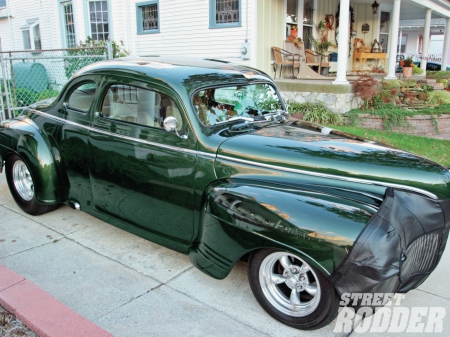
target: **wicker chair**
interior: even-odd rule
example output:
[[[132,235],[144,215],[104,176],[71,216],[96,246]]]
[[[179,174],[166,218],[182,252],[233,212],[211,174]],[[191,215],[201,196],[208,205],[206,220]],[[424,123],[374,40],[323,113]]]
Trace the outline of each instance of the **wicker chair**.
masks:
[[[310,49],[305,49],[306,61],[307,65],[312,67],[313,66],[317,66],[318,68],[318,74],[322,73],[322,69],[327,69],[327,74],[328,72],[328,68],[330,67],[329,62],[323,62],[324,58],[328,59],[328,57],[320,53],[314,51]]]
[[[283,66],[290,67],[292,67],[292,78],[295,78],[294,73],[294,68],[299,68],[300,71],[300,62],[296,60],[295,61],[296,55],[284,49],[277,47],[272,47],[272,50],[274,54],[275,62],[273,63],[274,73],[274,80],[276,77],[277,70],[279,65],[280,67],[280,79],[282,75]]]

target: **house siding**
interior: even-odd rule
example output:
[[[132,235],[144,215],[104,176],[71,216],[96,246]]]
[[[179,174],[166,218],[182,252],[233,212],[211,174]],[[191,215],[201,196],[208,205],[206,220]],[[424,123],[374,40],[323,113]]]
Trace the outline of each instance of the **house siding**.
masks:
[[[23,50],[22,32],[19,28],[25,24],[27,19],[38,18],[42,45],[42,49],[51,49],[59,47],[61,38],[59,34],[59,15],[57,9],[57,3],[53,0],[43,0],[39,2],[35,1],[8,1],[10,15],[12,16],[11,21],[7,17],[0,20],[0,35],[3,51],[16,50]]]
[[[137,55],[176,55],[198,57],[205,57],[237,61],[241,61],[241,45],[248,35],[249,43],[252,43],[252,35],[253,21],[251,11],[248,16],[249,21],[247,26],[247,11],[252,8],[254,0],[242,0],[242,27],[209,29],[209,0],[194,0],[190,1],[174,0],[159,0],[159,15],[160,33],[137,35],[136,4],[143,1],[131,0],[128,7],[129,19],[125,29],[117,29],[124,26],[124,22],[115,22],[115,30],[117,34],[122,31],[126,34],[117,35],[115,40],[124,40],[132,52]],[[132,41],[126,41],[128,36],[133,36]],[[126,33],[126,29],[132,29],[130,33]],[[113,3],[121,2],[117,0]],[[248,34],[246,31],[248,26]]]
[[[138,35],[136,23],[136,4],[143,0],[108,0],[110,15],[110,27],[111,39],[118,41],[123,41],[125,48],[135,55],[176,55],[214,58],[234,61],[251,65],[255,55],[248,61],[241,58],[241,44],[248,40],[253,49],[255,33],[254,11],[257,0],[242,0],[241,26],[237,27],[209,29],[210,0],[194,0],[190,1],[174,0],[159,0],[160,26],[160,33]],[[64,47],[64,38],[61,25],[62,20],[59,0],[43,0],[39,2],[33,1],[10,1],[9,9],[12,16],[11,21],[7,17],[0,20],[0,34],[3,51],[23,49],[21,32],[20,27],[26,23],[26,19],[39,18],[42,44],[43,49],[52,49]],[[88,15],[88,0],[72,0],[74,15],[75,31],[77,42],[85,40],[90,34]]]

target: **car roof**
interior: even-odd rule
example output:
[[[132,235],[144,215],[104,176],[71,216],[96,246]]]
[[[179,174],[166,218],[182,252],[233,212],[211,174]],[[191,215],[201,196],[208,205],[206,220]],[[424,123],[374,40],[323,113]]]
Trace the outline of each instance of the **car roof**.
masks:
[[[145,81],[160,82],[171,86],[178,91],[182,91],[186,90],[188,94],[203,88],[226,84],[248,84],[254,82],[268,81],[273,82],[271,78],[265,73],[253,68],[221,60],[184,57],[172,57],[150,56],[148,57],[129,57],[97,62],[82,69],[74,75],[77,76],[92,74],[112,74],[132,77],[138,80]]]

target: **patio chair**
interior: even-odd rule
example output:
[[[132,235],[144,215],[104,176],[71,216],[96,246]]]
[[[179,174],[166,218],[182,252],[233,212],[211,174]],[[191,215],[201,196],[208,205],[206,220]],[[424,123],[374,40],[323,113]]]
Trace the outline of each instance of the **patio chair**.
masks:
[[[286,56],[287,60],[292,61],[292,60],[299,61],[300,61],[300,64],[303,58],[303,56],[299,53],[301,52],[300,48],[295,46],[294,42],[290,40],[286,40],[285,42],[284,40],[284,49],[293,55],[290,55]]]
[[[292,78],[295,78],[294,73],[294,68],[299,68],[300,71],[300,62],[295,60],[296,55],[291,53],[284,49],[277,47],[272,47],[272,50],[274,54],[275,62],[273,63],[274,73],[274,80],[276,77],[276,75],[279,64],[280,66],[280,77],[281,79],[283,68],[283,66],[292,67]],[[290,59],[287,58],[290,57]]]
[[[308,55],[314,54],[314,52],[310,51],[311,53],[306,53],[304,46],[304,41],[300,41],[293,43],[291,41],[292,50],[297,52],[292,53],[299,55],[300,64],[299,71],[297,78],[300,79],[327,79],[315,71],[309,66],[316,65],[320,67],[320,62],[315,62],[315,59],[309,60],[310,61],[308,64]],[[288,46],[287,41],[286,42],[286,46]]]
[[[328,74],[328,70],[330,66],[329,62],[323,62],[324,58],[328,59],[328,57],[323,54],[314,51],[310,49],[305,49],[306,59],[307,65],[311,67],[316,66],[314,67],[318,67],[317,73],[321,74],[326,72],[326,76]]]

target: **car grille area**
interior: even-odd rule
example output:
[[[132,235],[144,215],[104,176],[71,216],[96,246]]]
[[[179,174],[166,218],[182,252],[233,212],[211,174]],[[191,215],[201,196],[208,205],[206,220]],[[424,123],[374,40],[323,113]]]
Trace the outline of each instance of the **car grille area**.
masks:
[[[450,225],[450,199],[440,200],[433,199],[407,191],[388,188],[384,200],[377,213],[373,216],[359,236],[346,258],[329,278],[340,294],[347,293],[402,293],[418,287],[436,267],[443,253],[448,238]]]
[[[438,255],[442,235],[438,233],[431,233],[419,237],[411,243],[402,256],[402,261],[400,277],[401,281],[406,281],[409,277],[420,274],[428,274],[434,269]]]

